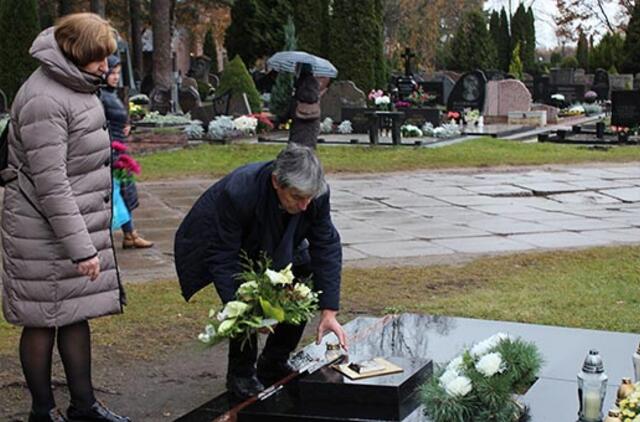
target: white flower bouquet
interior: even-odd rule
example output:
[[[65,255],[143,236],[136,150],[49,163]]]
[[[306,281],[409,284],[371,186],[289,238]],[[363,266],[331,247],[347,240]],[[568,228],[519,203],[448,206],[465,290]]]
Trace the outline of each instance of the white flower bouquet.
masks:
[[[435,373],[433,378],[422,387],[422,399],[427,415],[435,422],[449,422],[453,421],[470,422],[512,422],[524,417],[522,408],[512,398],[514,394],[523,393],[535,380],[542,363],[542,359],[536,346],[505,334],[499,333],[476,344]]]
[[[260,329],[265,328],[272,332],[274,325],[282,322],[297,325],[311,318],[318,309],[318,297],[319,293],[312,290],[311,280],[295,280],[291,268],[291,264],[279,271],[275,271],[269,268],[271,261],[265,257],[254,263],[244,255],[243,260],[243,266],[245,271],[237,276],[242,281],[236,293],[236,300],[226,303],[222,310],[211,309],[209,313],[209,322],[205,327],[205,331],[199,334],[198,339],[205,344],[213,345],[226,338],[242,337],[245,341]]]
[[[248,134],[255,133],[258,125],[258,119],[254,117],[243,115],[233,120],[234,129],[239,131],[244,134]]]

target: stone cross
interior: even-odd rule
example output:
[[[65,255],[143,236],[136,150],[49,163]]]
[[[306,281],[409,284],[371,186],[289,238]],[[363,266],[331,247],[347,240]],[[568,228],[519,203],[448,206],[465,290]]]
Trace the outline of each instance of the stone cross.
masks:
[[[401,57],[405,59],[405,65],[404,63],[405,69],[405,76],[410,76],[412,75],[411,68],[411,59],[415,57],[415,53],[411,52],[411,49],[407,47]]]

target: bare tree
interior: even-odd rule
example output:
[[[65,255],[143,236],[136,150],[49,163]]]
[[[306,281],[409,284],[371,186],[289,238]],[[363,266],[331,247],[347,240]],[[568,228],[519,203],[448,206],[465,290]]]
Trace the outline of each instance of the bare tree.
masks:
[[[142,24],[140,0],[129,0],[130,24],[130,32],[132,60],[133,67],[139,78],[142,78],[143,72],[142,30]]]
[[[618,5],[621,6],[619,13],[615,14],[611,13],[611,8],[606,6],[612,5],[615,0],[556,0],[556,4],[558,11],[555,21],[557,28],[556,33],[560,39],[564,39],[574,41],[578,33],[578,28],[588,33],[599,33],[606,32],[613,33],[625,26],[635,1],[633,0],[617,0]]]
[[[103,0],[90,0],[90,11],[103,17],[105,17],[105,4]]]
[[[152,74],[154,85],[154,89],[158,95],[152,95],[152,108],[157,109],[161,109],[167,104],[162,104],[167,101],[172,87],[172,47],[171,42],[173,29],[172,20],[172,12],[174,0],[151,0],[151,18],[153,34],[153,56],[152,54],[153,70]]]

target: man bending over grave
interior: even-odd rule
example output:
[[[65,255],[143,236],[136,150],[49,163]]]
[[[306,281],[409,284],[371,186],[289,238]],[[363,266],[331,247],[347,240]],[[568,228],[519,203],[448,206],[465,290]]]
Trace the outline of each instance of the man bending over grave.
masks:
[[[249,164],[235,170],[209,188],[196,202],[179,227],[175,240],[175,262],[183,295],[187,301],[199,290],[213,283],[223,303],[233,300],[239,283],[233,276],[241,272],[241,252],[246,252],[250,259],[257,260],[264,251],[272,261],[272,268],[277,271],[291,263],[294,276],[298,278],[313,274],[314,288],[321,292],[319,299],[321,316],[317,331],[318,344],[326,332],[334,332],[342,346],[346,348],[346,335],[336,319],[339,303],[342,257],[340,237],[331,220],[329,194],[321,164],[312,149],[290,143],[278,156],[275,161]],[[257,339],[255,335],[241,348],[241,339],[231,339],[229,346],[227,381],[227,388],[235,397],[244,398],[255,395],[264,389],[264,384],[271,384],[294,371],[287,363],[289,355],[296,347],[302,335],[304,324],[297,326],[281,323],[268,338],[261,356],[257,361]]]

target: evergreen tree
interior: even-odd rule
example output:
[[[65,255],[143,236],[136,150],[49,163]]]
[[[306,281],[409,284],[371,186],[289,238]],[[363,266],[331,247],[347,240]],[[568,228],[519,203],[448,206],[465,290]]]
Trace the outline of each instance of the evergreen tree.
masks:
[[[212,29],[210,28],[206,33],[203,44],[203,54],[211,59],[211,63],[210,72],[213,73],[218,73],[217,60],[217,47],[215,38],[214,38]]]
[[[366,92],[377,86],[376,77],[380,72],[376,70],[380,56],[378,51],[381,49],[380,24],[381,15],[376,8],[378,0],[364,0],[356,2],[349,0],[334,0],[332,3],[331,30],[329,58],[339,71],[338,78],[345,80],[351,80],[361,89]]]
[[[569,56],[567,57],[566,57],[562,60],[561,67],[566,69],[569,68],[576,69],[579,65],[578,61],[575,56]]]
[[[240,56],[236,56],[228,64],[225,68],[220,79],[220,83],[217,91],[221,93],[231,91],[233,95],[240,95],[244,92],[247,96],[252,112],[256,113],[261,111],[261,103],[260,96],[257,90],[254,82]]]
[[[452,62],[451,60],[452,69],[462,71],[467,71],[477,69],[489,69],[497,67],[495,47],[485,21],[484,14],[479,10],[471,10],[464,14],[452,42]]]
[[[625,41],[620,34],[616,33],[614,34],[606,33],[597,45],[591,49],[589,56],[590,69],[595,69],[599,68],[608,69],[612,68],[620,69],[624,68],[625,57],[625,53],[627,50],[625,46]]]
[[[555,51],[551,53],[550,58],[550,63],[552,67],[558,67],[560,64],[562,60],[562,56],[560,52],[556,51]]]
[[[322,57],[326,57],[328,52],[329,29],[329,0],[298,0],[293,2],[294,21],[299,49]]]
[[[501,70],[508,71],[511,60],[511,38],[507,14],[503,6],[500,15],[500,33],[499,40],[496,46],[499,67]]]
[[[578,66],[588,72],[589,66],[589,52],[588,41],[586,36],[582,30],[580,30],[579,37],[577,45],[576,53],[576,57],[578,62]]]
[[[28,52],[32,43],[40,31],[39,24],[37,0],[0,0],[0,87],[8,97],[10,103],[21,85],[37,67],[37,61],[31,57]]]
[[[535,18],[533,13],[533,9],[529,7],[525,15],[526,19],[525,45],[525,49],[523,53],[523,67],[526,72],[533,73],[537,73],[537,64],[535,54],[536,46],[535,23]]]
[[[292,73],[283,72],[279,72],[272,90],[270,104],[269,108],[271,113],[275,115],[280,121],[288,113],[293,87],[294,78]],[[290,16],[288,21],[284,28],[285,42],[283,50],[288,51],[297,50],[297,45],[295,25],[292,17]]]
[[[494,45],[496,49],[496,54],[498,54],[497,66],[499,69],[500,65],[499,54],[498,55],[499,46],[501,39],[500,14],[495,10],[490,14],[489,25],[489,31]]]
[[[624,43],[625,57],[622,68],[622,72],[635,74],[640,72],[640,1],[636,1],[626,31],[626,37]]]
[[[512,59],[509,68],[509,73],[519,80],[523,80],[523,66],[522,62],[520,58],[520,44],[516,42],[516,46],[514,47]]]
[[[374,42],[375,54],[374,68],[375,88],[382,88],[386,87],[388,76],[387,60],[384,54],[384,9],[383,0],[375,0],[375,9],[376,15],[375,22],[377,25],[376,37]]]
[[[250,68],[254,66],[256,59],[270,55],[280,50],[284,42],[283,28],[292,9],[290,0],[235,0],[231,10],[231,23],[227,29],[225,40],[229,57],[239,55]]]

